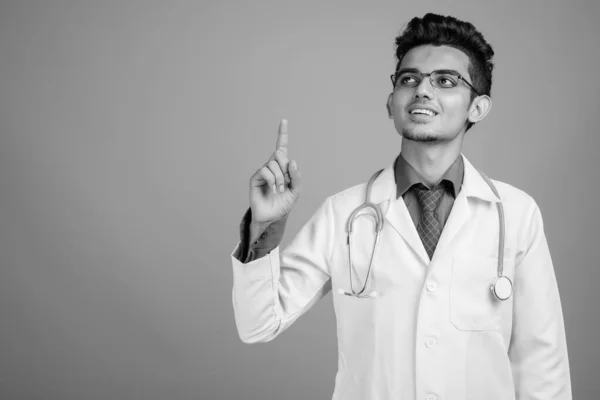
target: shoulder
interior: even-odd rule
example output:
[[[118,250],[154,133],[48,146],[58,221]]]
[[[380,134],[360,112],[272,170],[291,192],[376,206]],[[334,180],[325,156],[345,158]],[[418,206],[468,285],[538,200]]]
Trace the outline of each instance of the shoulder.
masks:
[[[351,215],[354,210],[365,202],[365,199],[367,187],[367,181],[358,183],[332,194],[327,197],[324,202],[330,213],[332,213],[334,219],[346,220]]]
[[[367,182],[363,182],[354,185],[331,195],[327,199],[330,203],[335,213],[347,214],[347,210],[352,210],[354,209],[364,202],[367,186]]]
[[[523,206],[535,204],[535,200],[532,196],[522,189],[516,187],[508,183],[494,179],[491,179],[499,192],[502,201],[523,205]]]
[[[360,197],[364,198],[367,184],[366,182],[361,182],[336,193],[330,196],[332,202],[337,203],[341,203],[345,202],[349,200],[352,201],[356,198]]]
[[[534,197],[522,189],[516,187],[508,183],[492,179],[492,180],[498,191],[505,211],[514,217],[521,219],[523,223],[531,222],[531,219],[536,216],[542,217],[541,216],[538,204]]]

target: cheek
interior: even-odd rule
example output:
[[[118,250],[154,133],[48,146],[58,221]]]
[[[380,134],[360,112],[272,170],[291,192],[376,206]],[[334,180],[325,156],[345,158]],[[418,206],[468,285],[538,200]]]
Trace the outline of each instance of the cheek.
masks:
[[[468,116],[469,107],[470,103],[469,98],[464,99],[464,96],[449,96],[440,100],[440,104],[443,110],[444,115],[444,119],[449,120],[463,122]]]
[[[393,95],[391,105],[392,103],[393,113],[396,117],[401,117],[404,113],[404,111],[408,105],[411,100],[411,97],[397,90]]]

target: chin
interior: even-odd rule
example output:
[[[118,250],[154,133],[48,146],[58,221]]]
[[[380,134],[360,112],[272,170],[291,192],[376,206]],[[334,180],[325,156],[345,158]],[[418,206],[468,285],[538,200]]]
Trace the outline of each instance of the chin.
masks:
[[[405,139],[414,141],[419,142],[433,142],[443,140],[436,132],[427,130],[428,131],[423,131],[418,129],[410,128],[403,128],[401,132],[401,136]]]

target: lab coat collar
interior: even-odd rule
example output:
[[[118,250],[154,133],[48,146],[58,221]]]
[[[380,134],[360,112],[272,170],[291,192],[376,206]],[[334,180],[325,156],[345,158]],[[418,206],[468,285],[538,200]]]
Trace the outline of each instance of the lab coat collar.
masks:
[[[425,249],[415,227],[411,216],[402,198],[396,199],[396,186],[394,174],[394,163],[386,167],[374,182],[371,190],[370,201],[379,205],[385,218],[391,225],[405,240],[425,265],[429,265],[430,261]],[[455,201],[451,212],[444,228],[434,255],[434,259],[438,257],[452,247],[453,243],[467,225],[471,213],[467,198],[476,198],[490,202],[496,202],[500,201],[495,195],[477,169],[462,155],[464,163],[464,176],[462,188]]]
[[[482,176],[479,170],[474,167],[467,159],[464,155],[461,154],[465,165],[463,185],[461,190],[465,190],[465,195],[468,197],[473,197],[490,202],[496,203],[502,200],[495,194]]]
[[[461,189],[466,197],[471,197],[495,203],[502,200],[496,196],[480,173],[468,160],[461,152],[461,157],[463,157],[464,167],[464,174],[463,183]],[[394,164],[393,162],[385,168],[373,184],[371,195],[371,201],[376,204],[383,206],[385,202],[395,201],[393,196],[396,190],[396,186],[394,173]]]

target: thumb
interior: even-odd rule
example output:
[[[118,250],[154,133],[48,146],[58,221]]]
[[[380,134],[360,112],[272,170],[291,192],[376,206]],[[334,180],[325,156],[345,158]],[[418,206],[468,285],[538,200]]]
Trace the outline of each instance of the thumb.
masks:
[[[289,164],[289,168],[290,182],[289,186],[293,194],[299,195],[301,190],[301,173],[299,169],[295,160],[292,160]]]

